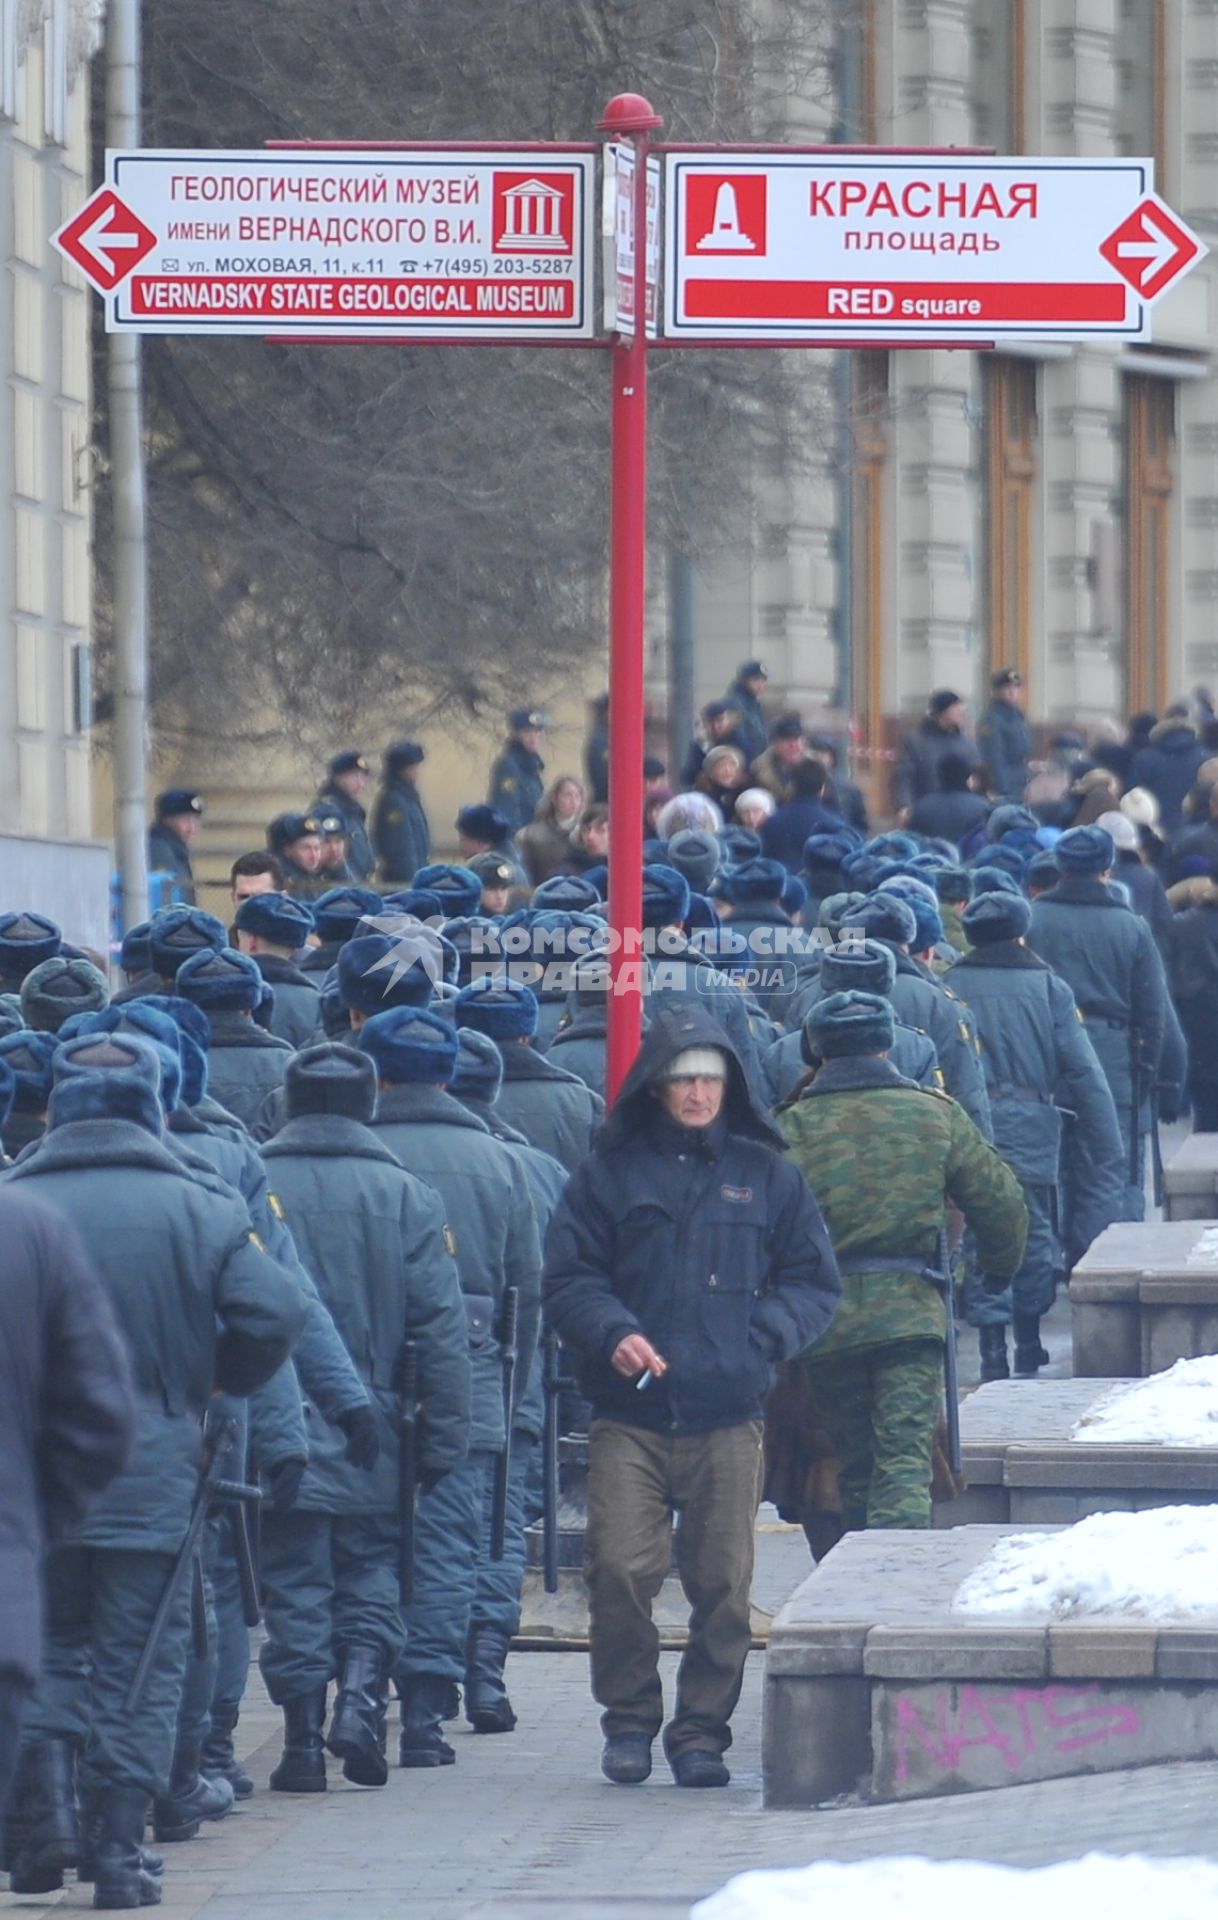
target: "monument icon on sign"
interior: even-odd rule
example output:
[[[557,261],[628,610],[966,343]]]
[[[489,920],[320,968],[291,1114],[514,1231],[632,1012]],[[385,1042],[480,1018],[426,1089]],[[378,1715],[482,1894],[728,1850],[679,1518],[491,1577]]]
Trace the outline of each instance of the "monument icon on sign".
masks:
[[[534,177],[506,190],[503,195],[505,219],[495,241],[496,250],[525,250],[533,252],[563,252],[569,250],[569,242],[563,232],[563,192]]]
[[[730,181],[722,181],[716,193],[712,226],[696,244],[699,251],[756,251],[756,243],[740,227],[736,188]]]

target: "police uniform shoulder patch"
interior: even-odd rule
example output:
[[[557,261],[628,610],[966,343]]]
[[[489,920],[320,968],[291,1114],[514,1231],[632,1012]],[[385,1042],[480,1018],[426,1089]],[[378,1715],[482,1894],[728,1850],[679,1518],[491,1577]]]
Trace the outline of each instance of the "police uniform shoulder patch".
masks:
[[[502,790],[506,792],[514,791],[517,785],[516,777],[510,776],[506,776],[501,779],[500,785]]]
[[[392,808],[387,810],[386,817],[387,824],[395,826],[401,823],[403,815],[400,809]]]
[[[281,1222],[286,1221],[286,1213],[278,1196],[273,1192],[268,1192],[268,1205],[275,1218]]]
[[[259,1252],[266,1253],[267,1249],[265,1243],[255,1229],[251,1227],[248,1231],[248,1240]]]
[[[443,1228],[443,1234],[445,1247],[450,1256],[456,1258],[458,1247],[456,1235],[446,1223]]]

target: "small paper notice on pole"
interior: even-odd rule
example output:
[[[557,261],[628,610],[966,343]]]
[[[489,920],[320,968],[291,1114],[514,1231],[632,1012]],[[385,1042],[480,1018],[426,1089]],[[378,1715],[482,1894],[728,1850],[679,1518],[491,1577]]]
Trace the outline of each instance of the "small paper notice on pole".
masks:
[[[604,324],[607,330],[632,338],[636,322],[635,261],[635,209],[634,202],[635,154],[630,144],[613,142],[605,146],[602,203],[602,228],[604,291]],[[658,288],[660,261],[660,226],[659,221],[661,168],[658,158],[648,159],[646,268],[647,272],[646,307],[647,335],[651,340],[658,336]]]

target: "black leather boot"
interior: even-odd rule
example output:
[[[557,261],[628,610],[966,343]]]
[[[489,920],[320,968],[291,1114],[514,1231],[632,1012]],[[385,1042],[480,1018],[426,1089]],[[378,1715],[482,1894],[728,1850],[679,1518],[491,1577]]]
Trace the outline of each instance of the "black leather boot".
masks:
[[[441,1725],[449,1695],[450,1682],[437,1676],[422,1675],[409,1678],[401,1703],[401,1733],[399,1747],[399,1761],[402,1768],[428,1768],[455,1764],[455,1750],[442,1738]]]
[[[228,1782],[220,1778],[207,1778],[200,1773],[201,1744],[186,1744],[179,1740],[173,1756],[168,1794],[154,1798],[153,1807],[154,1838],[160,1843],[183,1842],[195,1838],[202,1820],[220,1820],[232,1810],[235,1796]]]
[[[200,1770],[209,1779],[221,1778],[227,1780],[237,1801],[249,1798],[254,1792],[253,1781],[236,1758],[233,1737],[239,1718],[239,1705],[229,1702],[213,1702],[210,1719],[210,1731],[203,1745]]]
[[[477,1734],[507,1733],[513,1731],[517,1723],[504,1682],[504,1671],[510,1645],[509,1637],[499,1629],[483,1625],[471,1628],[467,1641],[464,1692],[466,1717]]]
[[[101,1839],[101,1822],[96,1795],[88,1800],[82,1792],[80,1806],[80,1837],[75,1879],[82,1884],[96,1881],[96,1861]],[[144,1871],[157,1877],[162,1876],[164,1865],[163,1857],[151,1848],[141,1845],[141,1861]]]
[[[1040,1340],[1040,1319],[1038,1315],[1017,1313],[1013,1317],[1015,1342],[1014,1357],[1014,1372],[1017,1377],[1027,1378],[1034,1377],[1041,1367],[1050,1363],[1050,1356]]]
[[[388,1678],[383,1658],[376,1649],[356,1645],[340,1656],[339,1686],[326,1745],[331,1753],[342,1760],[344,1777],[356,1784],[377,1787],[384,1786],[389,1776],[385,1750],[385,1723],[388,1707]]]
[[[978,1331],[981,1363],[980,1368],[980,1378],[983,1383],[1008,1378],[1010,1371],[1008,1360],[1006,1329],[1005,1325],[989,1325],[980,1327]]]
[[[269,1785],[273,1791],[296,1793],[320,1793],[326,1790],[325,1756],[323,1734],[326,1709],[326,1689],[322,1688],[283,1703],[285,1734],[284,1750],[279,1766],[271,1773]]]
[[[98,1843],[95,1863],[93,1904],[95,1909],[128,1909],[161,1903],[162,1894],[161,1879],[148,1868],[142,1842],[147,1812],[147,1799],[142,1790],[108,1786],[98,1790],[96,1808]]]
[[[22,1894],[45,1893],[62,1887],[64,1869],[76,1864],[79,1841],[75,1786],[75,1751],[70,1743],[61,1739],[29,1742],[21,1752],[14,1787],[5,1844],[11,1892]]]

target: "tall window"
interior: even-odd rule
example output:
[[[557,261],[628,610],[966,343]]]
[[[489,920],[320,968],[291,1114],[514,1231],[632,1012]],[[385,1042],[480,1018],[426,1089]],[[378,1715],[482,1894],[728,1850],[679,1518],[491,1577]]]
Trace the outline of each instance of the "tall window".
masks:
[[[1025,76],[1026,72],[1027,0],[974,0],[972,22],[976,137],[979,144],[993,147],[999,154],[1023,152],[1026,146]]]
[[[1032,587],[1038,428],[1036,362],[994,354],[981,363],[985,394],[986,463],[985,517],[986,605],[990,671],[1013,666],[1028,680],[1031,651]]]
[[[883,679],[885,518],[884,499],[889,430],[889,355],[877,350],[851,353],[853,428],[851,579],[850,698],[852,709],[863,718],[865,746],[873,752],[883,745]]]
[[[1118,86],[1118,145],[1122,154],[1153,157],[1156,163],[1156,186],[1163,192],[1166,142],[1167,93],[1167,12],[1164,0],[1120,0],[1117,46]]]
[[[1175,387],[1169,380],[1132,373],[1125,378],[1125,577],[1127,693],[1129,710],[1161,710],[1169,696],[1167,639],[1170,617],[1171,519],[1175,469]]]

